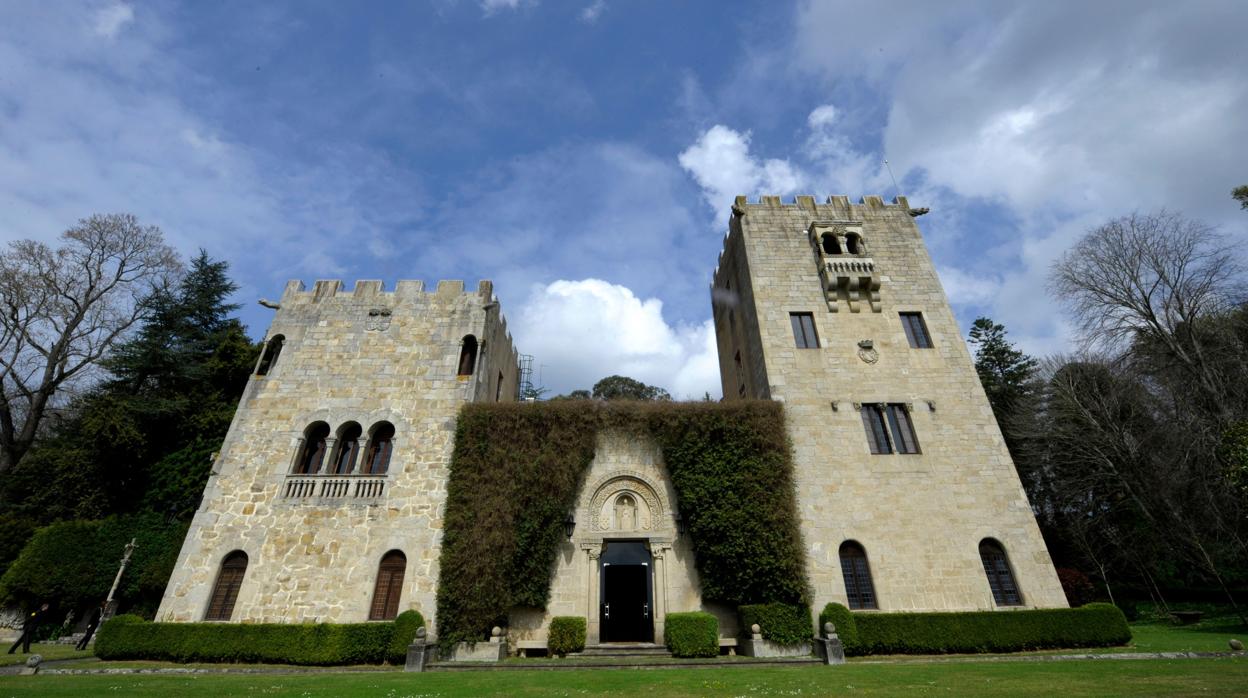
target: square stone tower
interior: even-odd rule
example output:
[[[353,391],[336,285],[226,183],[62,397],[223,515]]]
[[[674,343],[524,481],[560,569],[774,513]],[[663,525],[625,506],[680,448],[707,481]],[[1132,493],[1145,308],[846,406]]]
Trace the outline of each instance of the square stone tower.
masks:
[[[737,196],[711,291],[724,397],[747,398],[783,400],[794,450],[800,518],[816,611],[833,600],[857,609],[934,611],[1066,606],[1066,601],[1033,514],[974,367],[907,201],[900,196],[889,205],[873,195],[854,205],[841,195],[818,204],[812,196],[798,196],[791,204],[766,195],[756,204]]]
[[[156,617],[160,621],[355,622],[392,617],[403,610],[418,609],[432,622],[448,468],[458,410],[464,402],[517,400],[519,388],[518,359],[490,282],[482,280],[475,292],[466,292],[462,281],[443,281],[430,293],[417,281],[400,281],[393,292],[384,292],[380,281],[357,281],[352,292],[344,292],[339,281],[318,281],[310,292],[298,281],[288,283],[266,338],[265,350],[239,404]]]

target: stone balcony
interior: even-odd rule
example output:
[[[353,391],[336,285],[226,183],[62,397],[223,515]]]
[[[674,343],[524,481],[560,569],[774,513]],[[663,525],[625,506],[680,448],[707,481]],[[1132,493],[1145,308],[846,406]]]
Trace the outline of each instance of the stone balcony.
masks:
[[[386,476],[362,475],[289,475],[283,484],[281,495],[282,499],[300,502],[332,503],[350,501],[376,501],[383,497],[386,485]]]

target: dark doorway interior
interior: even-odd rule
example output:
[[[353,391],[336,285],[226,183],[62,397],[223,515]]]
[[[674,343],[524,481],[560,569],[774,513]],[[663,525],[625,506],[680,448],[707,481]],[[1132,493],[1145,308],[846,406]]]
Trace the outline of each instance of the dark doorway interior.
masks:
[[[601,594],[601,642],[652,642],[654,637],[652,617],[653,613],[650,554],[643,543],[634,541],[620,542],[614,541],[607,544],[602,557]]]

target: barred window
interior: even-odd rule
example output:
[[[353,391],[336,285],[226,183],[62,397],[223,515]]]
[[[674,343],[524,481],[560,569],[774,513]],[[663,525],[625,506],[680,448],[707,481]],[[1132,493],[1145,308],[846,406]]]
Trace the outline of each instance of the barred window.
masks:
[[[874,609],[878,608],[866,554],[864,548],[859,544],[853,541],[847,541],[841,545],[839,555],[848,601],[848,608],[853,609]]]
[[[868,403],[861,406],[861,415],[871,454],[889,454],[895,452],[901,454],[920,454],[919,446],[908,411],[903,403]]]
[[[244,552],[236,550],[227,555],[224,559],[211,595],[210,601],[205,620],[212,621],[229,621],[248,565],[248,557]]]
[[[392,620],[397,617],[406,567],[406,557],[401,551],[393,550],[385,555],[380,562],[369,616],[369,620]]]
[[[797,348],[818,348],[819,344],[815,329],[813,317],[812,313],[790,313],[791,324]]]
[[[995,602],[998,606],[1015,606],[1022,605],[1022,600],[1013,576],[1005,551],[997,541],[990,539],[984,539],[979,545],[979,551],[984,568]]]
[[[932,348],[932,343],[921,313],[917,312],[902,312],[900,317],[910,348]]]

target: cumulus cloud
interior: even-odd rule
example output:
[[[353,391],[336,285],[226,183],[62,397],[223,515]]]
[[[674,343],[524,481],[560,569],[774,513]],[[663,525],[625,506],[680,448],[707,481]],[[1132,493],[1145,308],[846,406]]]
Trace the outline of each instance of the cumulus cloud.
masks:
[[[1052,347],[1068,338],[1058,303],[1042,291],[1051,259],[1089,228],[1134,209],[1176,208],[1242,236],[1242,216],[1226,192],[1242,179],[1243,143],[1248,142],[1248,85],[1241,78],[1238,28],[1248,21],[1248,7],[1233,1],[1203,3],[1199,12],[1171,3],[1078,4],[1079,22],[1071,23],[1071,3],[899,3],[889,10],[889,32],[852,32],[828,42],[826,31],[860,8],[858,2],[804,1],[795,14],[787,59],[833,90],[855,81],[888,100],[881,156],[892,161],[900,178],[914,182],[935,199],[932,216],[921,221],[954,302],[981,303],[987,289],[966,279],[983,278],[982,265],[1008,269],[986,311],[1029,338],[1031,348]],[[943,228],[951,235],[973,241],[973,246],[945,247],[929,231]],[[839,115],[814,111],[808,121],[812,131],[837,122]],[[962,231],[952,231],[941,219],[957,219]]]
[[[663,302],[656,298],[638,298],[628,287],[592,278],[533,285],[529,296],[509,321],[514,338],[521,351],[535,355],[543,368],[542,380],[554,395],[577,389],[588,389],[606,375],[621,374],[667,389],[676,399],[697,399],[708,393],[718,398],[720,387],[713,328],[709,320],[699,324],[670,324],[663,316]]]
[[[694,178],[702,188],[708,204],[717,211],[725,210],[734,196],[762,193],[780,195],[796,192],[806,186],[804,175],[789,161],[781,159],[760,160],[750,154],[750,133],[737,131],[727,126],[717,124],[704,132],[696,142],[679,154],[678,161]]]
[[[119,2],[108,5],[97,10],[94,15],[93,29],[96,34],[111,39],[115,38],[124,27],[134,21],[134,9],[126,3]]]

